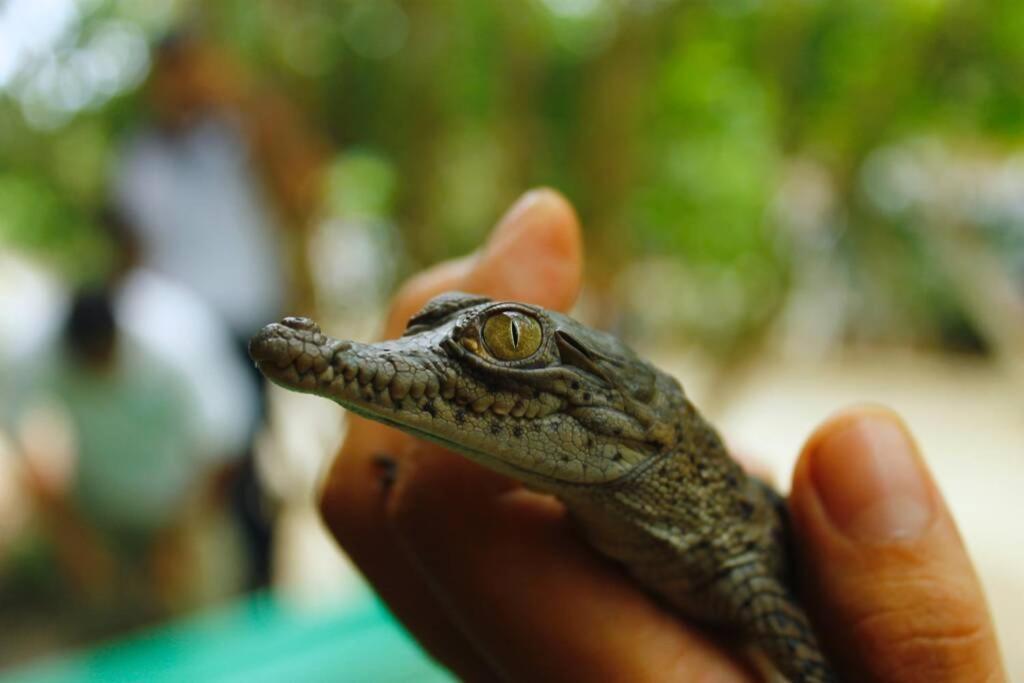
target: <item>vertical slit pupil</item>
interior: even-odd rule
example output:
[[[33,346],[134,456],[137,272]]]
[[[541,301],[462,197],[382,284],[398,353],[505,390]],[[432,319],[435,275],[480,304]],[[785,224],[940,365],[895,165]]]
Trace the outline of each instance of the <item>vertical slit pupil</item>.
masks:
[[[518,324],[514,317],[510,320],[511,326],[511,336],[512,340],[513,348],[518,349],[519,341],[519,335]]]

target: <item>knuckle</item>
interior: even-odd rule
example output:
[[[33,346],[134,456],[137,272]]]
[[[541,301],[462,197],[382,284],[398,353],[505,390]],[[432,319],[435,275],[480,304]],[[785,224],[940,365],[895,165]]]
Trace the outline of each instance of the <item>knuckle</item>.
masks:
[[[954,581],[915,577],[911,580],[888,580],[875,585],[872,590],[879,597],[862,605],[862,612],[852,623],[851,633],[860,653],[868,653],[872,668],[877,670],[880,679],[908,681],[979,680],[978,675],[990,664],[988,654],[993,636],[984,603],[976,592]]]

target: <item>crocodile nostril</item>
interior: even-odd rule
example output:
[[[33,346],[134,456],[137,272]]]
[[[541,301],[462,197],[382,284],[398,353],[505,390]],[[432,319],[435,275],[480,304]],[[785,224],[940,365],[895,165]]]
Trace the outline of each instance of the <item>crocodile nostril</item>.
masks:
[[[303,317],[286,317],[281,322],[281,324],[289,328],[296,330],[315,332],[320,332],[319,326],[311,319]]]

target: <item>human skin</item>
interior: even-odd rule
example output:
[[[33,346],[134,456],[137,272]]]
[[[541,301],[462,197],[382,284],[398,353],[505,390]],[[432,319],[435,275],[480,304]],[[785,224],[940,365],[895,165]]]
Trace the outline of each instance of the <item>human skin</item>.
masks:
[[[443,448],[352,415],[348,435],[323,485],[320,508],[327,526],[396,615],[430,653],[464,680],[760,681],[739,643],[708,635],[676,616],[583,542],[559,501],[530,491]],[[908,430],[895,414],[880,408],[853,408],[834,416],[813,433],[799,457],[789,500],[806,603],[826,647],[845,679],[860,681],[999,681],[1006,680],[984,596],[951,516]],[[411,279],[397,295],[387,319],[385,338],[400,335],[408,318],[435,294],[454,289],[567,311],[579,291],[583,253],[577,217],[565,199],[548,189],[527,193],[499,223],[484,247],[472,256],[440,265]]]

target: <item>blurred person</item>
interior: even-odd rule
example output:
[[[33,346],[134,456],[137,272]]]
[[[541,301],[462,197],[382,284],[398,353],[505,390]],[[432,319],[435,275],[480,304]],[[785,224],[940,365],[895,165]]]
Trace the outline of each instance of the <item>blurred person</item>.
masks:
[[[128,138],[115,172],[115,200],[137,234],[143,264],[191,288],[223,318],[234,335],[240,339],[280,312],[286,289],[284,267],[279,255],[283,248],[279,227],[267,196],[256,175],[248,145],[235,113],[227,104],[233,97],[198,79],[210,66],[182,38],[167,42],[157,54],[149,90],[154,125],[143,129]],[[234,83],[229,77],[226,89]]]
[[[247,359],[247,341],[263,324],[280,316],[288,291],[294,291],[300,308],[308,306],[309,290],[303,268],[287,268],[291,254],[301,254],[303,230],[317,206],[320,147],[281,98],[252,86],[237,64],[192,33],[179,33],[163,41],[157,48],[147,91],[153,121],[127,138],[114,175],[114,201],[136,233],[142,265],[191,290],[225,322],[234,340],[235,354],[249,369],[249,383],[239,401],[256,405],[234,487],[235,506],[245,528],[251,560],[250,588],[268,585],[271,577],[272,522],[268,499],[258,481],[250,443],[265,409],[263,380]]]
[[[247,442],[257,402],[249,391],[248,364],[238,358],[225,323],[194,293],[159,274],[139,266],[139,247],[134,232],[115,208],[103,209],[98,224],[112,247],[113,261],[105,287],[75,295],[26,261],[5,280],[0,295],[0,320],[13,324],[0,327],[0,429],[9,428],[11,451],[25,457],[8,457],[8,490],[23,509],[26,495],[36,509],[8,516],[8,562],[0,558],[0,621],[13,618],[20,626],[17,644],[12,630],[0,645],[0,662],[26,656],[24,639],[42,649],[61,644],[68,636],[92,638],[102,632],[165,616],[237,592],[243,580],[238,530],[228,513],[230,474]],[[147,486],[166,486],[162,530],[146,524],[133,533],[74,500],[79,484],[87,491],[99,488],[129,489],[156,505]],[[122,401],[139,410],[150,405],[149,424],[162,419],[153,435],[167,447],[146,451],[126,466],[115,469],[115,462],[141,446],[147,425],[119,407]],[[76,417],[88,421],[88,443],[77,443]],[[53,624],[65,624],[74,632],[55,635],[57,642],[44,645]],[[83,450],[105,453],[103,458],[89,456],[79,482],[77,468]],[[174,475],[169,477],[150,466],[146,456],[154,457]],[[88,390],[95,389],[105,399],[90,404]],[[73,352],[80,347],[98,349],[96,354]],[[119,449],[105,449],[103,438],[115,442]],[[115,502],[127,495],[116,491]]]
[[[247,446],[250,430],[259,407],[259,397],[251,392],[250,361],[238,357],[232,332],[220,316],[188,287],[152,269],[143,266],[136,232],[115,207],[106,207],[101,214],[101,225],[113,245],[115,257],[108,280],[114,295],[117,317],[121,326],[185,378],[190,390],[190,398],[200,416],[202,452],[214,462],[230,462],[237,459]]]
[[[269,88],[257,88],[233,60],[192,33],[182,32],[168,37],[156,47],[152,72],[146,87],[151,119],[126,139],[114,168],[114,202],[137,235],[142,263],[190,287],[222,316],[243,347],[248,335],[279,313],[289,292],[307,307],[304,269],[293,267],[289,257],[305,255],[297,245],[319,206],[321,173],[325,156],[324,147],[289,104]]]
[[[117,624],[143,622],[175,610],[188,602],[194,566],[182,537],[183,523],[197,498],[204,466],[199,447],[199,423],[184,378],[118,325],[111,293],[103,288],[76,292],[69,307],[59,338],[18,361],[5,403],[4,418],[21,454],[23,481],[34,502],[42,531],[77,596],[104,609]]]

